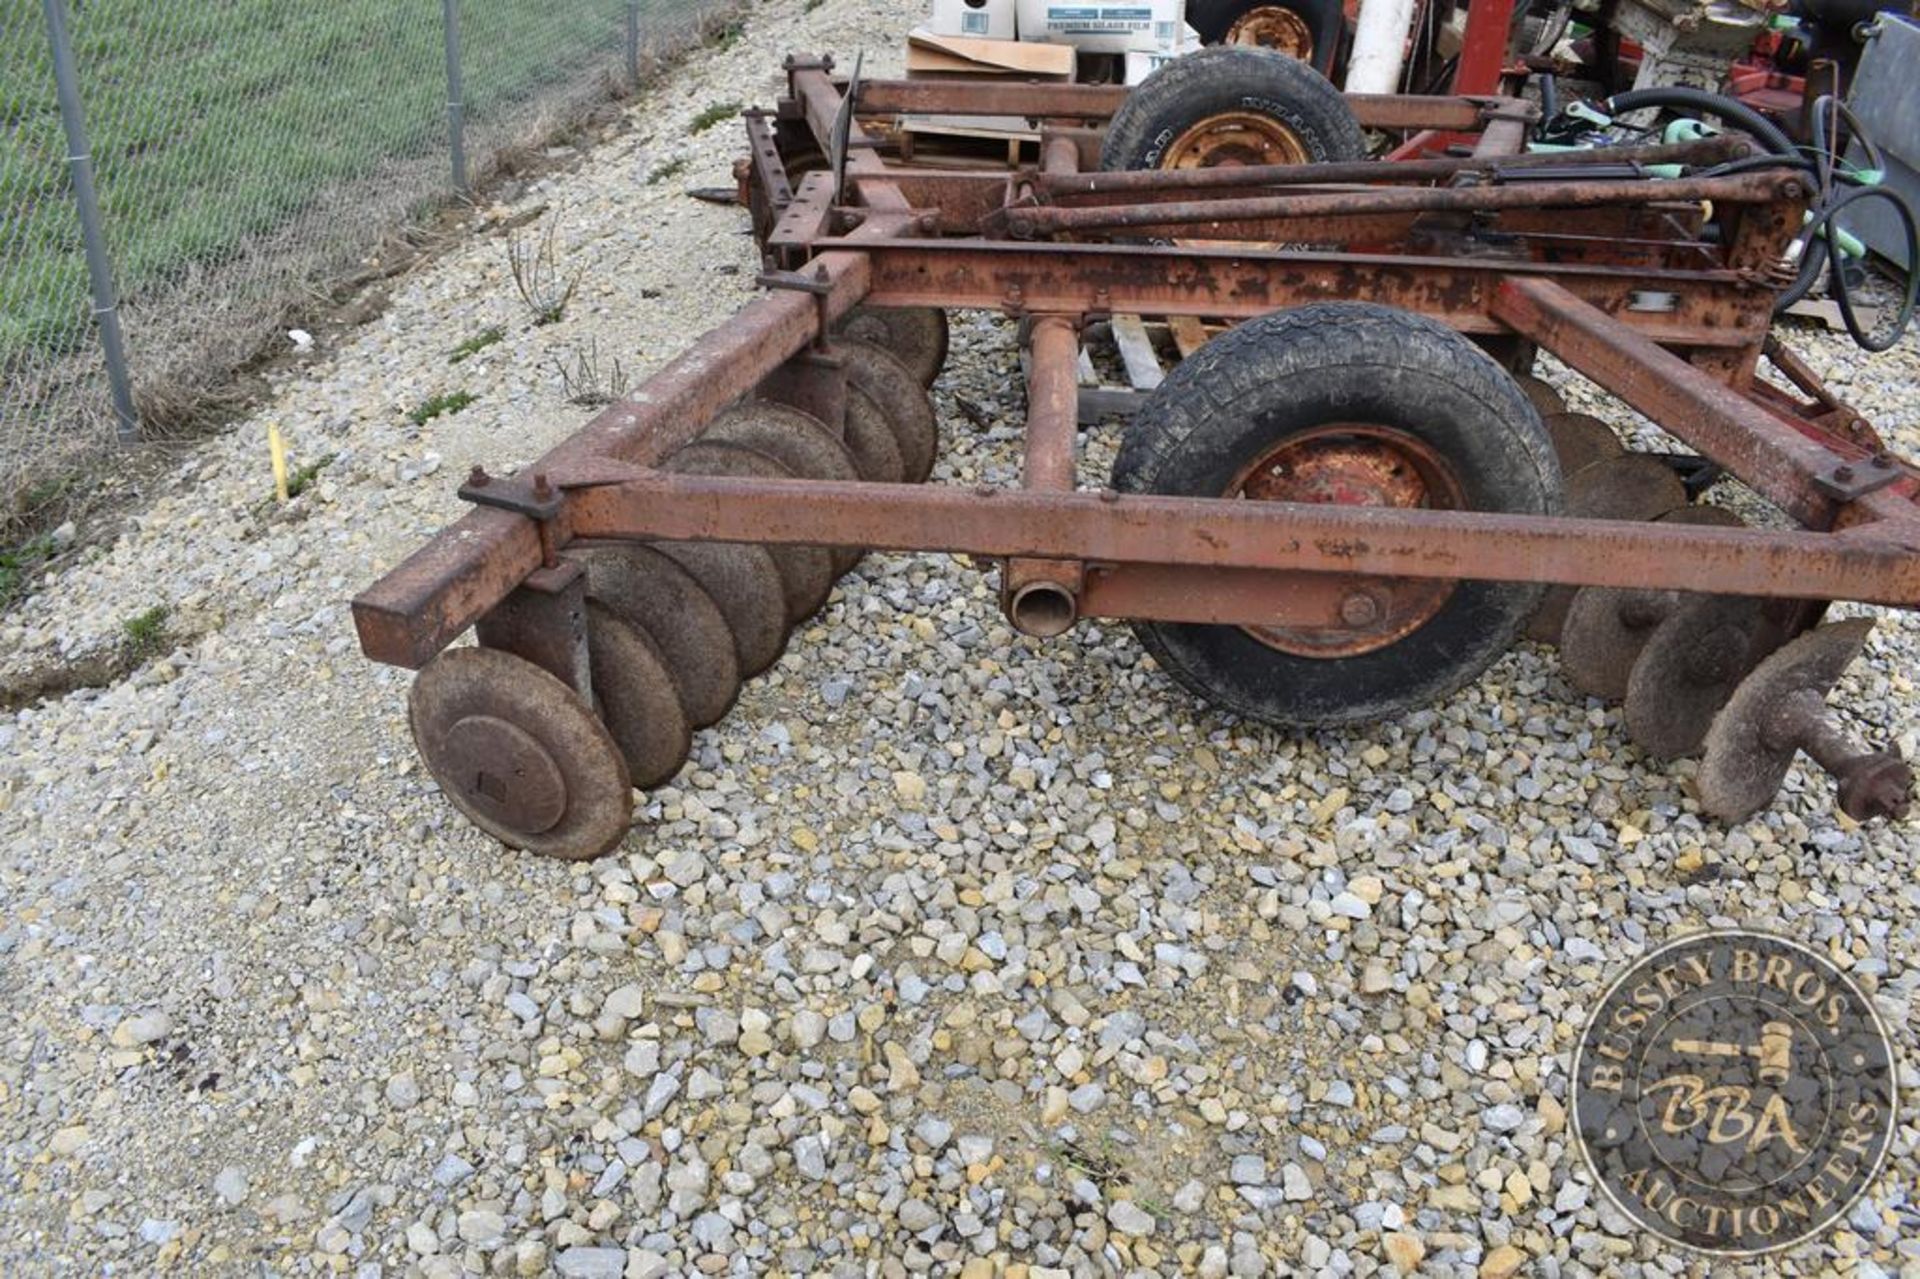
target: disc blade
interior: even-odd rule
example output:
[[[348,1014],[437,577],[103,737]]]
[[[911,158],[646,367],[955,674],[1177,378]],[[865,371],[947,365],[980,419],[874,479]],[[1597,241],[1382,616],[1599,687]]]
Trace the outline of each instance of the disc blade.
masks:
[[[770,544],[767,548],[779,570],[785,601],[785,621],[792,626],[815,613],[828,599],[834,580],[832,561],[825,547]],[[746,478],[791,479],[794,473],[769,456],[739,445],[698,440],[674,453],[661,468],[675,473]]]
[[[1629,677],[1623,717],[1628,736],[1651,756],[1672,760],[1694,753],[1702,743],[1715,716],[1764,651],[1770,630],[1765,621],[1765,601],[1746,596],[1685,596],[1649,635]]]
[[[539,666],[502,650],[462,648],[444,651],[422,669],[409,695],[409,724],[426,768],[455,807],[477,826],[509,846],[567,861],[598,857],[618,844],[631,824],[632,792],[627,766],[612,736],[573,689]]]
[[[733,640],[740,678],[750,678],[771,666],[782,653],[788,633],[785,612],[785,593],[779,570],[766,547],[755,544],[680,542],[652,544],[652,548],[686,569],[723,614]]]
[[[1728,508],[1706,504],[1694,504],[1673,509],[1660,515],[1656,522],[1712,527],[1745,527],[1746,523],[1740,516]]]
[[[1537,376],[1530,374],[1519,374],[1514,378],[1542,418],[1567,411],[1566,403],[1559,391]]]
[[[853,338],[836,341],[831,351],[847,360],[848,384],[861,390],[879,406],[894,434],[908,483],[923,483],[931,473],[939,449],[936,413],[925,389],[904,365],[882,348]]]
[[[1728,823],[1740,822],[1770,803],[1786,777],[1798,748],[1794,743],[1780,741],[1768,731],[1776,711],[1786,699],[1798,693],[1813,692],[1823,699],[1864,647],[1873,625],[1870,619],[1853,619],[1807,631],[1762,660],[1736,689],[1709,729],[1696,785],[1704,811]]]
[[[948,320],[944,311],[936,308],[882,308],[863,305],[852,309],[836,325],[836,334],[870,343],[885,349],[907,367],[922,387],[931,387],[946,362],[950,340]]]
[[[742,683],[734,638],[723,611],[688,570],[659,550],[638,543],[568,550],[587,565],[589,596],[613,609],[625,621],[640,628],[653,641],[674,680],[686,718],[693,729],[719,721],[735,703]]]
[[[854,481],[860,478],[857,465],[846,444],[814,416],[796,408],[759,400],[748,400],[722,413],[701,436],[704,440],[741,445],[774,458],[795,475],[808,479]],[[842,575],[858,563],[863,553],[859,547],[828,547],[836,576]]]
[[[587,600],[589,643],[593,688],[600,716],[626,761],[633,786],[644,789],[672,779],[686,759],[691,747],[691,731],[674,681],[658,649],[645,634],[599,600]]]
[[[1615,520],[1650,521],[1688,503],[1684,484],[1671,468],[1648,455],[1628,453],[1584,468],[1567,479],[1566,514],[1576,517]]]
[[[1564,476],[1570,478],[1590,465],[1621,456],[1627,451],[1611,426],[1602,420],[1589,414],[1572,412],[1546,414],[1543,419]]]
[[[1560,655],[1564,673],[1576,689],[1589,696],[1614,701],[1625,697],[1632,667],[1653,629],[1678,600],[1675,592],[1588,586],[1573,593],[1560,636]]]
[[[906,470],[894,432],[883,409],[865,392],[849,381],[846,398],[845,442],[857,465],[862,479],[869,482],[886,483],[906,483]]]
[[[1672,470],[1657,460],[1644,455],[1628,453],[1586,466],[1566,480],[1565,514],[1573,517],[1621,520],[1648,521],[1686,503],[1685,487]],[[1565,631],[1567,615],[1576,588],[1559,585],[1548,587],[1525,629],[1526,637],[1539,643],[1559,644]]]

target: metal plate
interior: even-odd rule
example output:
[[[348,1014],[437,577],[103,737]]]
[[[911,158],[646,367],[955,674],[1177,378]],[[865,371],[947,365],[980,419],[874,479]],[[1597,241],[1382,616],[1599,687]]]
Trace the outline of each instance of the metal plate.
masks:
[[[648,636],[662,656],[677,688],[681,705],[691,728],[704,727],[721,720],[737,699],[742,679],[733,635],[723,611],[689,571],[656,547],[628,544],[569,549],[568,557],[578,557],[587,565],[589,597],[609,607]]]
[[[845,442],[857,465],[863,480],[878,483],[901,483],[906,481],[906,468],[888,415],[870,395],[850,382],[847,390],[846,405]]]
[[[1773,741],[1767,729],[1775,711],[1790,695],[1810,690],[1823,698],[1862,650],[1872,629],[1871,619],[1856,619],[1820,627],[1804,633],[1769,656],[1741,684],[1715,719],[1705,738],[1705,754],[1695,781],[1704,811],[1725,822],[1739,822],[1770,803],[1787,775],[1798,749],[1794,743]]]
[[[1627,450],[1611,426],[1593,415],[1575,412],[1562,412],[1543,415],[1543,421],[1560,464],[1563,476],[1570,478],[1591,465],[1624,455]]]
[[[842,339],[833,344],[833,353],[846,359],[850,385],[866,393],[884,412],[895,437],[907,482],[920,483],[930,477],[938,452],[939,443],[936,413],[925,389],[903,363],[879,346],[855,339]]]
[[[922,386],[930,388],[944,367],[948,355],[950,336],[946,312],[936,308],[883,308],[864,306],[853,307],[834,328],[837,335],[870,343],[885,349],[909,369]]]
[[[627,767],[613,738],[576,693],[542,668],[498,649],[462,648],[445,651],[422,669],[409,695],[409,718],[415,741],[426,767],[452,803],[477,826],[509,846],[568,861],[598,857],[617,845],[631,825],[632,790]]]
[[[645,789],[666,781],[676,775],[691,749],[691,732],[674,680],[660,652],[642,630],[630,624],[605,603],[591,599],[587,603],[593,682],[598,713],[625,758],[633,786]]]
[[[781,545],[766,547],[780,573],[785,603],[785,622],[792,626],[812,615],[827,601],[834,581],[833,564],[826,548],[815,546]],[[770,456],[739,445],[701,440],[682,448],[666,461],[662,469],[676,473],[770,479],[792,479],[794,473]]]
[[[766,547],[756,544],[699,542],[661,542],[652,547],[687,570],[724,615],[732,636],[740,677],[748,679],[771,666],[783,652],[788,632],[785,614],[785,594],[779,570]]]
[[[1568,411],[1566,404],[1560,392],[1542,379],[1532,374],[1516,374],[1514,378],[1542,418]]]
[[[829,480],[857,480],[861,477],[849,447],[817,418],[795,407],[752,399],[724,412],[703,434],[701,439],[744,446],[773,458],[801,478]],[[836,576],[843,575],[858,563],[864,553],[863,548],[839,547],[828,549]]]
[[[1574,592],[1560,637],[1560,654],[1563,670],[1572,685],[1587,696],[1609,700],[1625,698],[1632,668],[1653,630],[1678,600],[1676,593],[1625,588],[1587,587]]]
[[[1694,596],[1683,598],[1650,634],[1629,677],[1623,717],[1628,736],[1648,754],[1659,759],[1676,759],[1698,751],[1716,714],[1759,659],[1767,631],[1763,600],[1736,596]]]

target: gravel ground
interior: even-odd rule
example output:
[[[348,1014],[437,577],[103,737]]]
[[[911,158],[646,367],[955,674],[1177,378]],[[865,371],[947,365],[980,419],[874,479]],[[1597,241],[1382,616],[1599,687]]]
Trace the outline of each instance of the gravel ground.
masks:
[[[1687,1268],[1603,1207],[1568,1140],[1565,1077],[1582,1016],[1624,959],[1683,929],[1740,922],[1774,927],[1828,952],[1876,993],[1908,1063],[1920,1062],[1920,846],[1911,823],[1862,829],[1832,814],[1828,781],[1796,771],[1777,805],[1734,831],[1699,820],[1679,769],[1646,763],[1623,739],[1617,709],[1575,697],[1548,651],[1523,646],[1453,701],[1373,731],[1286,738],[1197,707],[1147,662],[1125,629],[1093,626],[1052,645],[1013,636],[983,579],[943,556],[871,557],[716,730],[616,855],[586,867],[510,855],[454,816],[416,762],[403,716],[408,677],[360,659],[344,601],[458,513],[453,481],[470,464],[528,461],[582,420],[546,363],[591,339],[641,377],[748,297],[755,260],[740,212],[687,201],[680,186],[726,182],[737,130],[687,131],[710,103],[774,98],[780,51],[827,47],[888,73],[921,0],[773,0],[732,48],[673,71],[631,110],[636,127],[480,221],[549,205],[582,290],[563,323],[533,328],[508,287],[500,236],[484,234],[400,283],[387,313],[289,373],[255,421],[191,454],[119,539],[61,571],[0,625],[5,676],[118,647],[126,619],[164,603],[174,645],[119,682],[0,716],[0,1265],[10,1272],[501,1274],[1304,1272],[1647,1273]],[[949,439],[943,478],[1006,480],[1017,465],[1017,353],[1004,320],[962,315],[938,398]],[[1775,1269],[1920,1270],[1913,1103],[1886,1176],[1843,1226]],[[1872,358],[1812,332],[1799,339],[1838,388],[1920,453],[1920,347]],[[1839,700],[1872,735],[1915,750],[1915,622],[1889,616]],[[273,511],[262,434],[278,421],[303,459],[334,455],[306,497]],[[419,427],[404,415],[431,395],[464,389],[478,401]],[[455,367],[449,350],[492,324],[508,337]],[[1104,430],[1089,443],[1090,477],[1115,446]],[[1572,384],[1574,405],[1629,417]]]

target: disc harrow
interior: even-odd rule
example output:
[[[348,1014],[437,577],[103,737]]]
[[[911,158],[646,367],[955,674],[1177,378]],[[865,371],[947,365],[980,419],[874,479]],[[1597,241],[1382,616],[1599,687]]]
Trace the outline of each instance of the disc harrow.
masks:
[[[1392,717],[1467,685],[1525,634],[1558,641],[1574,688],[1622,703],[1626,736],[1660,759],[1705,751],[1697,785],[1704,810],[1732,822],[1765,807],[1799,751],[1839,776],[1841,808],[1859,818],[1902,816],[1912,779],[1902,760],[1842,733],[1824,700],[1866,640],[1862,623],[1817,626],[1830,600],[1920,608],[1920,480],[1768,333],[1782,256],[1812,195],[1798,171],[1757,159],[1739,138],[1537,157],[1523,151],[1533,109],[1517,99],[1342,97],[1245,49],[1217,51],[1239,76],[1312,97],[1299,116],[1431,143],[1414,159],[1138,168],[1141,137],[1211,136],[1206,92],[1142,85],[1118,141],[1107,130],[1128,91],[1111,86],[836,80],[830,58],[789,58],[787,97],[749,117],[740,183],[766,263],[761,297],[522,473],[497,477],[477,466],[460,492],[473,510],[354,600],[362,646],[372,659],[418,670],[409,715],[422,758],[451,803],[502,842],[554,857],[594,857],[617,845],[630,825],[634,791],[672,779],[693,747],[868,552],[931,551],[998,565],[1002,609],[1018,631],[1053,637],[1092,617],[1128,620],[1164,669],[1209,702],[1282,729]],[[1021,483],[1005,488],[939,482],[936,382],[954,308],[996,311],[1021,322],[1028,408]],[[1192,339],[1159,385],[1125,401],[1081,395],[1082,329],[1147,316]],[[1526,372],[1546,350],[1694,450],[1676,457],[1630,452],[1611,429]],[[1044,120],[1020,156],[907,147],[893,122],[922,113]],[[1130,419],[1106,486],[1082,484],[1077,429],[1116,410]],[[1748,527],[1695,497],[1714,480],[1739,484],[1786,515],[1792,527]],[[1245,127],[1284,131],[1286,111]]]

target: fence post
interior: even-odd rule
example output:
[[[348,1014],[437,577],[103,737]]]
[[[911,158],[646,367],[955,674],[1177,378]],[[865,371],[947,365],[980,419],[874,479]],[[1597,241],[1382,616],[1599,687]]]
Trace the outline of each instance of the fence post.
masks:
[[[443,15],[448,93],[447,103],[453,185],[457,194],[463,197],[471,194],[464,141],[464,101],[459,0],[443,0]]]
[[[637,90],[640,79],[640,0],[627,0],[626,11],[625,45],[626,67],[630,86]]]
[[[139,440],[139,425],[110,263],[104,239],[88,140],[63,0],[42,0],[51,47],[59,106],[67,143],[68,161],[92,291],[94,314],[105,359],[119,438],[127,442]]]

